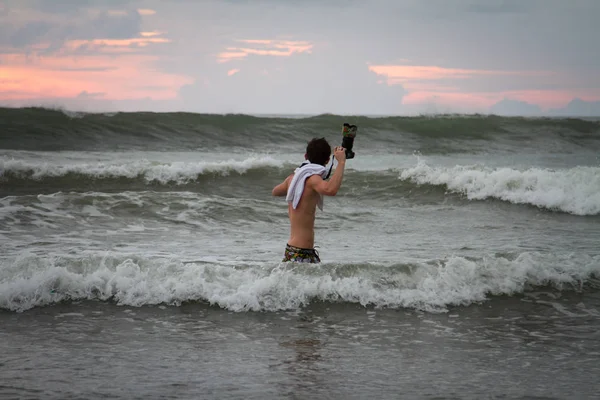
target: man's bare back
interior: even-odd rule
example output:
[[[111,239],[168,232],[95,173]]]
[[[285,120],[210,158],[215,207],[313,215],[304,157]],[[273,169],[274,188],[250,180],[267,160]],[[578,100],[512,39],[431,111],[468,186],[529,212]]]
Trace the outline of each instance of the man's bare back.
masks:
[[[345,149],[337,146],[334,150],[334,156],[338,162],[338,164],[334,173],[329,181],[324,180],[318,175],[313,175],[306,179],[303,193],[295,210],[290,202],[288,205],[288,213],[290,221],[290,237],[287,245],[300,249],[314,249],[314,228],[316,213],[316,208],[321,195],[332,196],[336,195],[341,185],[345,166]],[[294,174],[287,177],[285,181],[275,187],[271,193],[275,196],[286,196],[290,183],[294,176]]]

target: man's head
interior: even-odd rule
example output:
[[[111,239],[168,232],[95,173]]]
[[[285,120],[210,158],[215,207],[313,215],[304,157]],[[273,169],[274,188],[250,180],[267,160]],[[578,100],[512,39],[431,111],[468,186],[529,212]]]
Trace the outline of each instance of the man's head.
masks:
[[[325,138],[313,138],[307,145],[305,157],[309,162],[317,164],[324,166],[329,162],[331,154],[331,148],[329,144]]]

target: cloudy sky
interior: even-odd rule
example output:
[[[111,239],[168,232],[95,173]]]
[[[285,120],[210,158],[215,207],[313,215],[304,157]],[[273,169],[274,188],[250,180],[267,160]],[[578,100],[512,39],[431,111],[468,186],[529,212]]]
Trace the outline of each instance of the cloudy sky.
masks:
[[[343,114],[411,114],[423,112],[500,112],[533,113],[600,104],[600,0],[174,0],[0,0],[0,105],[53,105],[82,110],[127,110],[309,114],[329,112]]]

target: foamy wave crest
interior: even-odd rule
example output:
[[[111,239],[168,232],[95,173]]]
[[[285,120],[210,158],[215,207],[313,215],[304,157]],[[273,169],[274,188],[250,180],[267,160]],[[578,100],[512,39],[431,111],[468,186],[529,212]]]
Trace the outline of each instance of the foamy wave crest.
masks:
[[[242,174],[252,169],[267,167],[280,167],[284,163],[267,156],[253,157],[242,160],[233,160],[214,162],[175,162],[167,164],[141,160],[118,164],[98,163],[78,163],[62,165],[58,165],[47,163],[33,163],[20,160],[0,160],[0,177],[39,180],[50,178],[63,177],[69,175],[78,175],[96,179],[111,179],[125,178],[129,179],[142,178],[148,182],[157,182],[162,184],[171,183],[183,184],[196,179],[201,175],[211,173],[226,175],[232,173]]]
[[[178,260],[152,259],[140,257],[102,257],[92,255],[82,258],[26,256],[10,261],[3,261],[0,270],[0,308],[15,311],[22,311],[63,301],[89,299],[115,302],[122,305],[137,306],[157,304],[177,305],[189,301],[204,301],[234,311],[271,311],[296,309],[312,301],[348,302],[381,307],[413,308],[433,312],[445,312],[450,305],[468,305],[487,300],[489,295],[507,295],[524,292],[530,286],[550,285],[559,290],[579,289],[600,273],[600,256],[576,255],[554,255],[546,253],[523,253],[515,256],[491,256],[477,260],[453,257],[419,265],[409,264],[385,265],[345,265],[325,264],[317,266],[298,266],[282,264],[234,266],[208,262],[184,263]]]
[[[470,200],[482,200],[488,198],[495,198],[518,204],[528,204],[547,209],[561,211],[578,215],[595,215],[600,213],[600,167],[577,167],[570,169],[556,170],[532,168],[522,171],[510,168],[498,168],[463,166],[456,166],[451,168],[433,167],[421,162],[415,167],[404,170],[400,173],[400,179],[407,180],[420,184],[445,185],[449,191],[465,194]]]

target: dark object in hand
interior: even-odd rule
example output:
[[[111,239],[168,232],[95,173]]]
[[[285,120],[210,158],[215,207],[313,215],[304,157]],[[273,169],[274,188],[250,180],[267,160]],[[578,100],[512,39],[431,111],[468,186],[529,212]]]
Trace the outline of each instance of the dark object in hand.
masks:
[[[342,147],[346,148],[345,149],[346,155],[346,159],[354,158],[355,154],[352,150],[353,146],[354,139],[356,135],[357,131],[357,126],[348,124],[349,123],[344,123],[342,132],[343,134]]]

